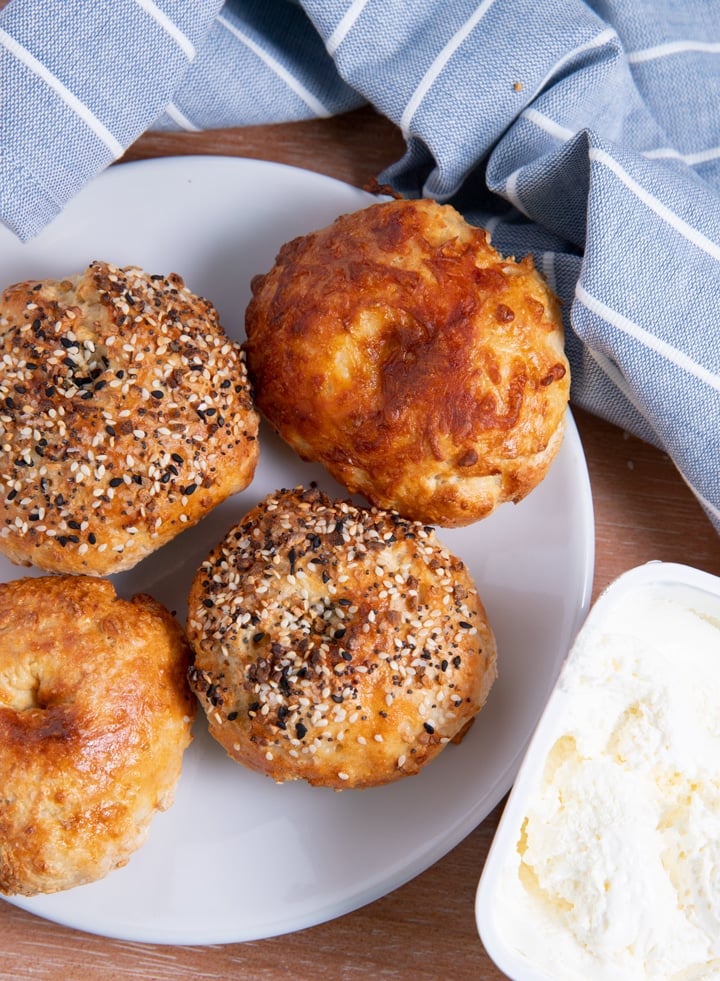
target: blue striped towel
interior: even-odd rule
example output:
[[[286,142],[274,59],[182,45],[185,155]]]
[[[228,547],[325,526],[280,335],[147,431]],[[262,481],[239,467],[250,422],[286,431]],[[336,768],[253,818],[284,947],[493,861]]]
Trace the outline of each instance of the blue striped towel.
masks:
[[[409,196],[425,195],[455,204],[469,220],[490,229],[495,247],[512,255],[532,254],[563,302],[575,402],[666,450],[720,531],[720,4],[715,0],[551,0],[417,0],[193,0],[12,0],[0,15],[0,217],[22,240],[36,235],[78,191],[147,129],[203,129],[325,116],[370,103],[401,127],[407,142],[406,154],[379,177]]]

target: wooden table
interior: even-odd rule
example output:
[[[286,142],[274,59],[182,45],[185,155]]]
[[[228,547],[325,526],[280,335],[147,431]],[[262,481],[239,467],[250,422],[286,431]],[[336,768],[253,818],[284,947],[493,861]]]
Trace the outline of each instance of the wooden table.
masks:
[[[233,979],[315,981],[352,981],[370,978],[421,981],[495,981],[504,977],[491,963],[476,933],[473,904],[477,882],[501,810],[499,806],[466,840],[424,874],[371,905],[323,925],[283,937],[235,945],[204,947],[167,947],[106,940],[50,924],[5,903],[0,903],[0,981],[32,978],[41,981],[88,981]],[[652,559],[683,562],[720,575],[720,541],[711,524],[666,455],[578,409],[574,411],[587,458],[594,498],[596,527],[595,595],[623,571]],[[274,160],[315,170],[361,186],[404,152],[399,132],[371,111],[363,109],[335,119],[219,132],[145,135],[126,154],[125,160],[185,153],[224,154]]]

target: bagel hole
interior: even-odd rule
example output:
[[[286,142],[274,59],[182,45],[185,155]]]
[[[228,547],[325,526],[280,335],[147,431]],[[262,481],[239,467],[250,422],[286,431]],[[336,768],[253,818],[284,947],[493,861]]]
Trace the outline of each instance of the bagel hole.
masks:
[[[43,709],[47,707],[40,695],[41,681],[39,676],[31,672],[25,672],[22,677],[3,678],[2,686],[9,695],[8,707],[17,712],[23,712],[35,709]]]

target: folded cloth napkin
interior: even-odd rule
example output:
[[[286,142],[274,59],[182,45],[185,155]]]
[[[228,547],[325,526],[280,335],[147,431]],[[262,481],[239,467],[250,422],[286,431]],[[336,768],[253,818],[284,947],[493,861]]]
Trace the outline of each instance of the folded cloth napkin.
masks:
[[[519,256],[530,253],[563,301],[573,401],[666,450],[720,531],[720,6],[716,0],[565,0],[539,4],[534,0],[297,0],[95,0],[12,0],[0,15],[0,218],[23,240],[38,234],[71,197],[147,129],[204,129],[324,116],[369,103],[399,125],[407,141],[406,154],[379,177],[410,197],[423,195],[453,203],[471,221],[486,227],[500,251]]]

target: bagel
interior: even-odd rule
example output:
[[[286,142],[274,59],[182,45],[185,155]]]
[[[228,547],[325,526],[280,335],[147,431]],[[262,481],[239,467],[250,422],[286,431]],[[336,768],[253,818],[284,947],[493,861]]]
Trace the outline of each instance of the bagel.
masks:
[[[246,354],[257,405],[274,429],[304,459],[319,462],[351,493],[424,523],[458,527],[489,516],[501,503],[519,501],[542,481],[563,440],[570,382],[559,303],[528,257],[519,262],[503,257],[490,245],[486,231],[469,225],[452,207],[427,200],[392,200],[340,217],[331,226],[291,241],[281,249],[270,272],[254,277],[246,319]]]
[[[108,580],[82,576],[57,576],[22,579],[0,585],[0,891],[6,894],[31,895],[56,892],[99,879],[125,863],[146,838],[153,815],[172,803],[185,749],[190,743],[195,700],[187,687],[188,648],[182,630],[166,609],[146,595],[121,600]]]
[[[198,569],[190,594],[187,633],[194,654],[189,681],[208,717],[210,732],[233,759],[280,782],[300,779],[337,790],[382,785],[418,772],[452,740],[459,740],[485,702],[496,673],[496,648],[492,629],[466,566],[442,547],[432,529],[385,511],[332,500],[315,488],[297,488],[270,494],[229,532]]]
[[[252,404],[242,352],[224,333],[213,305],[188,291],[179,275],[158,276],[97,261],[80,274],[64,280],[27,281],[6,288],[0,300],[0,551],[15,563],[54,572],[105,576],[131,567],[251,481],[256,464],[258,418]]]

